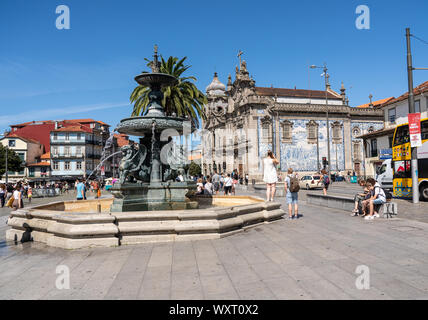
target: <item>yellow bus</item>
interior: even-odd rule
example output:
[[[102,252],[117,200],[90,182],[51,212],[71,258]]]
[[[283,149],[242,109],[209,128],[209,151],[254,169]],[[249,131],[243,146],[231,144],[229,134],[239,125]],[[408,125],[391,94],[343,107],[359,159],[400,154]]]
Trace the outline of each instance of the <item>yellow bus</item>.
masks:
[[[396,127],[394,134],[392,147],[393,175],[393,196],[397,198],[412,199],[412,193],[411,160],[411,153],[409,129],[408,123]],[[419,189],[421,200],[428,201],[428,118],[426,118],[421,120],[421,132],[422,146],[417,148],[418,160],[418,175]]]

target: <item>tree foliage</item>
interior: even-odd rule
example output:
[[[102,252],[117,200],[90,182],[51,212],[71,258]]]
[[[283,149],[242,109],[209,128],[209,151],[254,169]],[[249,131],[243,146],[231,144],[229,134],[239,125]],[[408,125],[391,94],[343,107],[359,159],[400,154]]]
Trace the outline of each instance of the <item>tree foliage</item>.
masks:
[[[192,161],[190,164],[189,169],[189,175],[193,176],[197,176],[201,174],[201,167],[199,165]]]
[[[183,73],[191,67],[190,65],[184,65],[185,57],[180,60],[176,57],[170,56],[166,61],[161,56],[160,72],[171,75],[177,78],[178,82],[176,85],[163,88],[162,91],[164,95],[162,102],[166,115],[170,116],[175,114],[180,117],[188,117],[191,122],[193,127],[199,128],[199,118],[206,119],[203,105],[207,103],[207,98],[196,86],[192,81],[198,80],[194,76],[183,77]],[[134,105],[132,116],[144,115],[147,111],[147,107],[149,103],[149,96],[150,88],[146,86],[138,85],[133,91],[129,99]],[[150,68],[152,62],[145,58]]]
[[[13,150],[9,149],[8,150],[8,172],[13,171],[11,172],[19,171],[23,170],[23,165],[24,165],[20,157]],[[0,145],[0,178],[1,176],[2,178],[5,173],[6,169],[6,147],[4,147],[1,143]]]

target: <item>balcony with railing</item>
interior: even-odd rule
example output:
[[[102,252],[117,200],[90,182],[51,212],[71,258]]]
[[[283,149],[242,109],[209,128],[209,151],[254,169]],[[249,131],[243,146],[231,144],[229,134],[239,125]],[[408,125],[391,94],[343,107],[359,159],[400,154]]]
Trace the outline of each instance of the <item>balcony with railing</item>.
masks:
[[[99,154],[88,153],[86,156],[86,158],[93,159],[100,159],[101,157],[101,155]]]
[[[83,158],[84,156],[84,154],[80,153],[52,153],[50,157],[55,159],[58,158]]]

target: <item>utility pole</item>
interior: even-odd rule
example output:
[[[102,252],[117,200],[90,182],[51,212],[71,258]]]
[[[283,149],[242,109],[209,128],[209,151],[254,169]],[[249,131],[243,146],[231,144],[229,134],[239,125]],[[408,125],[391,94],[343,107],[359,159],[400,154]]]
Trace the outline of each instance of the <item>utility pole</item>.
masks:
[[[8,184],[8,148],[6,145],[5,149],[6,149],[5,170],[6,170],[5,173],[5,183]]]
[[[407,55],[407,64],[408,86],[408,97],[409,113],[415,113],[415,108],[413,88],[413,76],[412,71],[413,73],[412,59],[410,41],[410,28],[406,28],[406,33]],[[412,187],[412,203],[419,203],[419,192],[418,171],[417,148],[411,148],[411,165]]]
[[[327,93],[328,85],[328,77],[326,63],[324,63],[324,69],[323,67],[324,72],[325,82],[325,88],[326,108],[326,117],[327,133],[327,137],[328,157],[328,174],[330,182],[332,181],[331,178],[331,172],[330,167],[331,169],[330,149],[330,145],[329,124],[329,116],[328,97],[328,91]]]

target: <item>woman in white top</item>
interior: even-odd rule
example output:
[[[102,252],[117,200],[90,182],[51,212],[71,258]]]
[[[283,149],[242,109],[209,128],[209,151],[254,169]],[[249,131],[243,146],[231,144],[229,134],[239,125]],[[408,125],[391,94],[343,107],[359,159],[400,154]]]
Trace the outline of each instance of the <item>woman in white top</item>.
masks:
[[[204,191],[203,183],[201,178],[200,177],[197,181],[197,193],[195,194],[202,195]]]
[[[263,159],[264,176],[263,180],[266,184],[267,188],[266,194],[267,200],[265,201],[273,201],[276,189],[276,184],[278,180],[276,166],[279,162],[274,155],[272,151],[268,150],[267,157]]]
[[[14,200],[12,206],[12,207],[14,211],[18,209],[18,208],[22,208],[23,206],[21,189],[21,185],[19,184],[18,183],[13,192],[13,196]]]

